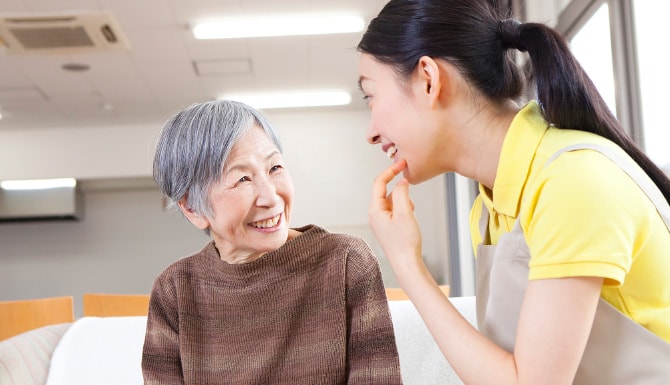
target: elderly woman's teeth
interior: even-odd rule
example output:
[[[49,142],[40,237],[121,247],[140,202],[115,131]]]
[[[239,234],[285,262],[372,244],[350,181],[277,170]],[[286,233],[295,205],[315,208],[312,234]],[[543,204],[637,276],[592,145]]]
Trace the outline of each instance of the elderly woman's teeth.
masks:
[[[393,145],[391,145],[387,150],[386,154],[391,160],[394,157],[397,151],[397,148]]]
[[[280,219],[281,215],[279,215],[275,217],[274,218],[262,221],[251,223],[251,226],[258,228],[270,228],[276,226]]]

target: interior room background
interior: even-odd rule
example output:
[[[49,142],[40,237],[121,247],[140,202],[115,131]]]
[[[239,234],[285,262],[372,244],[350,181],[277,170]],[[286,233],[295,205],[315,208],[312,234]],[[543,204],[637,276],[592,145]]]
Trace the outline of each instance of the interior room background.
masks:
[[[153,145],[164,118],[139,124],[93,125],[89,127],[52,127],[47,120],[40,126],[26,128],[0,119],[0,180],[63,177],[77,177],[83,215],[79,220],[0,223],[0,301],[67,295],[75,298],[75,315],[81,315],[81,295],[86,292],[129,293],[148,293],[156,275],[174,260],[198,251],[209,239],[187,222],[180,213],[167,211],[151,177]],[[660,90],[670,89],[667,77],[663,75],[659,47],[647,43],[660,39],[660,18],[670,10],[663,0],[606,1],[602,0],[520,0],[510,2],[517,16],[526,20],[546,22],[555,26],[573,41],[573,49],[610,104],[629,131],[659,165],[666,167],[670,164],[668,129],[660,115],[664,110]],[[395,278],[367,223],[367,208],[372,180],[390,162],[379,149],[365,143],[369,112],[362,106],[357,108],[315,108],[263,111],[278,129],[283,140],[287,165],[294,179],[296,194],[292,225],[317,224],[335,232],[346,232],[362,236],[377,254],[387,287],[398,286]],[[471,295],[474,291],[474,276],[467,224],[469,206],[475,192],[471,181],[449,175],[411,188],[424,238],[424,256],[437,282],[451,285],[453,295]],[[50,9],[89,6],[100,7],[103,1],[65,1],[0,0],[0,14],[7,9],[30,9],[49,4]],[[3,94],[11,80],[0,76],[0,114],[12,114],[3,105]],[[356,66],[356,53],[351,51],[350,70]],[[0,52],[0,71],[8,64]],[[374,9],[379,10],[385,1],[376,1]],[[353,34],[351,39],[353,46],[361,34]]]

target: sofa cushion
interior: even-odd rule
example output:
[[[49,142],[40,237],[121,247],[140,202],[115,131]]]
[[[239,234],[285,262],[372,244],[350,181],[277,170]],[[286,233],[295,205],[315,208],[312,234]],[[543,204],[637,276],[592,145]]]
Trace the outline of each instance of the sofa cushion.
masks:
[[[141,358],[146,326],[147,316],[126,316],[124,317],[83,317],[77,320],[61,339],[53,354],[47,385],[127,385],[143,385],[143,378],[141,370]]]
[[[403,385],[426,385],[431,384],[452,385],[459,385],[463,384],[444,357],[416,309],[411,301],[406,300],[402,301],[390,301],[389,304],[399,356]],[[449,299],[459,311],[472,325],[476,327],[475,297],[450,297]]]
[[[59,324],[46,326],[23,333],[0,342],[0,385],[45,385],[53,352],[61,337],[72,324],[68,323]]]
[[[142,385],[141,358],[146,326],[146,316],[136,317],[82,317],[69,327],[54,350],[51,359],[51,366],[46,383],[48,385],[135,385]],[[394,327],[404,385],[463,384],[443,356],[411,301],[390,301],[389,306]],[[471,324],[476,327],[475,302],[474,297],[453,297],[449,299]],[[12,357],[21,356],[12,351],[5,353],[0,350],[0,384],[42,385],[46,382],[11,382],[3,377],[3,356]],[[29,367],[34,371],[40,369],[44,378],[49,362],[43,358]],[[16,372],[17,364],[13,364],[12,373]],[[23,361],[35,361],[31,358]]]

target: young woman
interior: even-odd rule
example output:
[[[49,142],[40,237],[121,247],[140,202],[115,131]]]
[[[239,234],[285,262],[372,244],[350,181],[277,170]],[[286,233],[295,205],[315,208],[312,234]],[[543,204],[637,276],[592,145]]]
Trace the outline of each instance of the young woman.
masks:
[[[413,301],[449,362],[466,384],[670,384],[670,179],[630,141],[558,33],[543,24],[523,23],[501,17],[493,0],[391,0],[370,24],[358,46],[361,53],[359,82],[372,114],[367,141],[379,145],[394,163],[375,179],[369,213],[371,225],[402,286]],[[480,193],[471,210],[471,231],[477,259],[477,297],[478,331],[471,327],[440,292],[421,259],[421,235],[414,216],[408,187],[447,172],[455,172],[480,182]],[[524,85],[514,59],[514,51],[528,52],[538,99],[521,104]],[[387,185],[402,171],[403,175],[387,196]]]

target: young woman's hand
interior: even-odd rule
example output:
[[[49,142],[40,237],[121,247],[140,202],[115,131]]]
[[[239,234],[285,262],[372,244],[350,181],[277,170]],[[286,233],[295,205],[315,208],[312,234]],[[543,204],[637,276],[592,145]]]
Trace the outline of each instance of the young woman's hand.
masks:
[[[406,271],[417,267],[422,263],[421,252],[421,233],[414,212],[414,205],[409,195],[409,182],[403,178],[398,180],[390,194],[387,194],[387,186],[406,166],[406,162],[402,160],[395,163],[385,170],[375,178],[372,191],[372,197],[369,209],[369,222],[375,236],[399,278]]]

